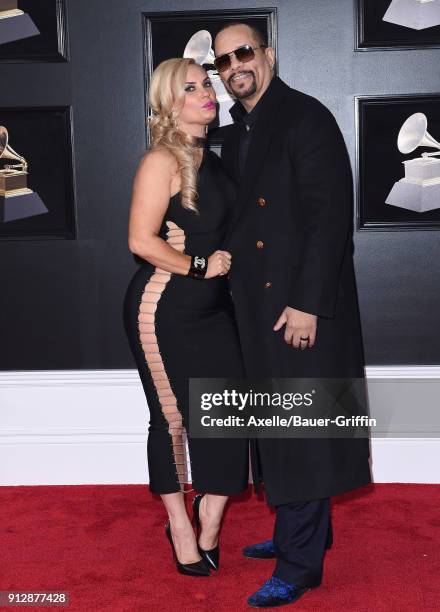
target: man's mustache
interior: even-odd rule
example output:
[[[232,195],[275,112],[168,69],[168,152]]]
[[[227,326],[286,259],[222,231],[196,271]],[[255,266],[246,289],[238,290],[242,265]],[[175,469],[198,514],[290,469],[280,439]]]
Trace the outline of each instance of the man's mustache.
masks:
[[[230,76],[228,80],[228,85],[231,85],[232,79],[238,74],[247,74],[251,75],[255,78],[253,71],[241,71],[243,70],[239,71]]]

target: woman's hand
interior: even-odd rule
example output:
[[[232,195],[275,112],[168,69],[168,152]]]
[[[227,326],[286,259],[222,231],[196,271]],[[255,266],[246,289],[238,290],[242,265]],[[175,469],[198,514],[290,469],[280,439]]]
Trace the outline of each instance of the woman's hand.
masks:
[[[212,255],[208,257],[208,265],[205,277],[203,278],[207,279],[222,275],[228,274],[231,264],[232,255],[228,251],[216,250]]]

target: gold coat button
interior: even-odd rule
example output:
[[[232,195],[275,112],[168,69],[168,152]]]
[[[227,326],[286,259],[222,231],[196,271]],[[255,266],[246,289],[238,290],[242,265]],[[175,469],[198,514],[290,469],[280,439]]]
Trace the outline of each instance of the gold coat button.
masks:
[[[256,245],[258,249],[262,249],[264,245],[264,243],[260,240],[258,241],[257,241]]]
[[[257,200],[258,205],[263,206],[267,205],[266,204],[266,200],[262,197],[259,197]]]
[[[271,288],[272,286],[272,282],[269,281],[264,284],[264,288]]]

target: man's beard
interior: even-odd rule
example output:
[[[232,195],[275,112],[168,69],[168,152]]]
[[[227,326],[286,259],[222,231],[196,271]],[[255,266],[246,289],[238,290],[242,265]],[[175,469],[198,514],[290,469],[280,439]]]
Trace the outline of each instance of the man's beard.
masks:
[[[241,71],[239,72],[244,73],[252,75],[252,81],[248,88],[241,90],[237,91],[231,87],[229,79],[227,86],[226,84],[225,86],[229,93],[237,99],[244,99],[250,97],[256,93],[257,87],[255,76],[253,72],[249,71]]]

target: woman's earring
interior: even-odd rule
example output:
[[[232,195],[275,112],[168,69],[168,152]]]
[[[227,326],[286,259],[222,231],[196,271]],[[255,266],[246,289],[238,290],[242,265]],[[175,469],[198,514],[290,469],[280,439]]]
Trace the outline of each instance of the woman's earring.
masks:
[[[207,135],[208,131],[208,125],[205,125],[205,135]]]

